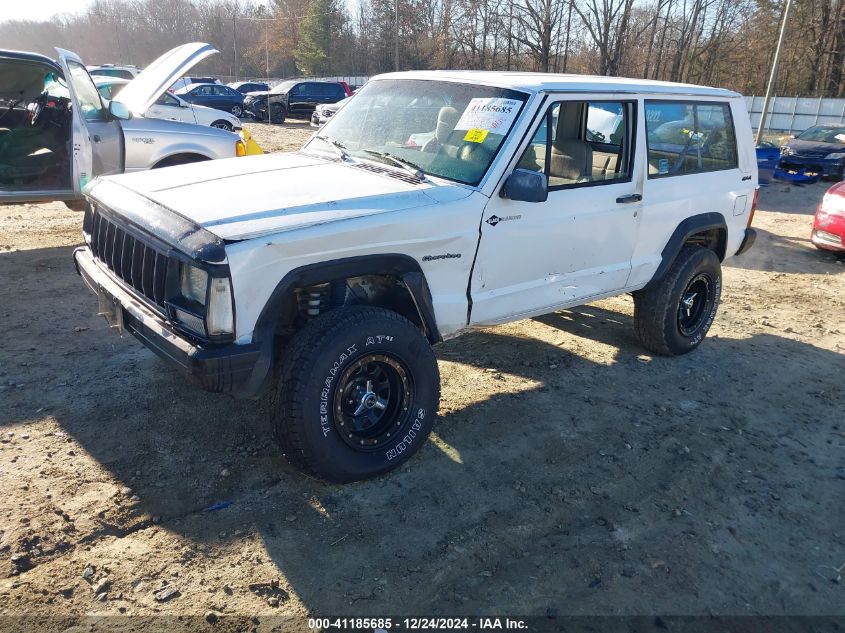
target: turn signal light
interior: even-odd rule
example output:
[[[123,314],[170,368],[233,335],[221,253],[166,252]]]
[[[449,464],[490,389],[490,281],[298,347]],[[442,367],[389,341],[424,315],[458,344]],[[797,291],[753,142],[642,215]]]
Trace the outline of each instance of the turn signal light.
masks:
[[[751,227],[756,209],[757,207],[760,188],[759,184],[755,189],[748,221],[747,223],[747,227]]]
[[[241,139],[236,142],[236,156],[241,157],[246,155],[246,145]]]

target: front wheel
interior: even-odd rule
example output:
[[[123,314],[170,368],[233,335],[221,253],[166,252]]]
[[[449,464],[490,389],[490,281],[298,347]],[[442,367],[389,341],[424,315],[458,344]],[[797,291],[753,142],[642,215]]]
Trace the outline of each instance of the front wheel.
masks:
[[[238,104],[234,104],[231,109],[231,113],[235,116],[239,118],[243,115],[243,108],[242,106]]]
[[[286,112],[284,106],[280,105],[273,105],[270,110],[270,122],[276,124],[281,124],[285,122],[286,116]]]
[[[642,344],[652,352],[666,356],[673,356],[690,352],[700,344],[711,327],[716,314],[721,294],[721,268],[719,259],[714,252],[701,246],[688,245],[684,247],[664,277],[654,286],[634,293],[634,323],[636,333]]]
[[[228,131],[233,131],[233,127],[228,121],[222,120],[217,120],[212,123],[210,127],[221,129]]]
[[[310,321],[294,338],[283,354],[272,410],[275,435],[289,459],[296,464],[324,479],[340,483],[365,479],[396,468],[420,448],[431,431],[439,404],[439,370],[431,347],[419,329],[401,315],[381,308],[347,307],[326,313]]]

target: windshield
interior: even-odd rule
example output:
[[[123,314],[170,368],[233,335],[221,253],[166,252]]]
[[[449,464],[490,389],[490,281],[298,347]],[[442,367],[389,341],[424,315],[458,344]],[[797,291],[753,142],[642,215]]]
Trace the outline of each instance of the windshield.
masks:
[[[814,126],[801,133],[797,138],[802,140],[828,143],[845,144],[845,127],[835,126]]]
[[[318,137],[325,137],[351,157],[378,161],[395,167],[398,162],[423,173],[475,186],[480,182],[521,112],[527,99],[527,94],[509,89],[439,81],[396,79],[371,81],[335,114],[318,135],[305,146],[309,149],[331,151],[330,143]]]
[[[282,93],[289,91],[292,87],[298,83],[296,80],[287,80],[289,81],[284,81],[279,84],[275,86],[270,90],[273,94],[277,94]]]

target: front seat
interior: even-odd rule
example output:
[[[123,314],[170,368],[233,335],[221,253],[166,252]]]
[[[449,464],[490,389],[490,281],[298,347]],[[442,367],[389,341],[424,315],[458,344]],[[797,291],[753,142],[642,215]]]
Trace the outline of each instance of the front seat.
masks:
[[[578,102],[561,103],[559,113],[556,134],[552,144],[551,153],[550,178],[561,178],[574,183],[586,182],[592,179],[592,166],[593,162],[592,147],[585,141],[578,136],[581,130],[582,111],[585,104]]]

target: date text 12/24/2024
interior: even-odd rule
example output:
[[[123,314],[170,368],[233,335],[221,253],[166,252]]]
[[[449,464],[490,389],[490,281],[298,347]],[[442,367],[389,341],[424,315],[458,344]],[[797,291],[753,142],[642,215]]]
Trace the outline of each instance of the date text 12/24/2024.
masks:
[[[484,617],[474,618],[438,618],[430,617],[408,618],[360,618],[308,618],[308,629],[325,631],[332,630],[371,630],[375,633],[384,633],[393,630],[524,630],[529,627],[524,620],[516,618]]]

